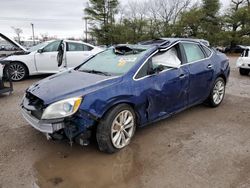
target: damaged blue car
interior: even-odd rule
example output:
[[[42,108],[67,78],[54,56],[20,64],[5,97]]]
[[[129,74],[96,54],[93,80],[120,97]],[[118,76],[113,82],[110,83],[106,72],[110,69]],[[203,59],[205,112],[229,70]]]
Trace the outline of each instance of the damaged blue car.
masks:
[[[212,107],[217,107],[223,100],[225,93],[225,87],[230,73],[229,60],[225,55],[212,49],[197,40],[189,39],[166,38],[150,41],[135,45],[119,45],[110,48],[90,58],[79,66],[71,70],[51,76],[36,83],[29,87],[26,92],[21,104],[22,112],[23,116],[31,126],[50,137],[57,139],[61,139],[65,137],[71,142],[76,142],[86,146],[93,135],[96,139],[100,150],[109,153],[115,152],[127,146],[131,141],[137,128],[168,117],[192,106],[206,102]]]

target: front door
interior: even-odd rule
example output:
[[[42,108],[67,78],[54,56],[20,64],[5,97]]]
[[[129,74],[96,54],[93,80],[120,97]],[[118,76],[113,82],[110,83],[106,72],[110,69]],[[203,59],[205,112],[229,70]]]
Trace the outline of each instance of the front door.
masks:
[[[51,43],[50,43],[42,49],[35,53],[35,61],[37,69],[37,72],[42,73],[56,73],[59,71],[58,64],[58,50],[60,45],[62,41],[55,41]]]
[[[158,53],[148,60],[149,68],[154,70],[158,67],[161,67],[162,70],[147,76],[143,79],[138,79],[137,84],[141,84],[147,86],[151,86],[144,92],[147,102],[147,110],[148,121],[153,121],[159,118],[169,115],[178,111],[186,107],[188,100],[188,85],[189,75],[187,67],[179,67],[175,65],[181,65],[181,58],[179,50],[179,46],[178,44],[167,51]]]

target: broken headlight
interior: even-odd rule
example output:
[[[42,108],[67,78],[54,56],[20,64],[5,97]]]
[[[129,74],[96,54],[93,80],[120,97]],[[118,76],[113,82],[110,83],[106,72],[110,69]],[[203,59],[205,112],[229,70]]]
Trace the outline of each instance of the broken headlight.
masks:
[[[80,104],[81,104],[82,98],[80,97],[74,97],[76,98],[71,98],[59,101],[52,104],[47,107],[43,113],[42,118],[43,119],[54,119],[61,118],[73,115],[79,108]]]

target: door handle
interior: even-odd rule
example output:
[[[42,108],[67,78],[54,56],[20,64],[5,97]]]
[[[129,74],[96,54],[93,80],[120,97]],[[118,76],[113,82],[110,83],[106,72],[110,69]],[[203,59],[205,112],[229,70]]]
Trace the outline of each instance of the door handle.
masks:
[[[184,74],[182,74],[178,77],[181,79],[185,78],[187,76]]]
[[[206,67],[209,69],[210,69],[214,66],[211,64],[210,64]]]

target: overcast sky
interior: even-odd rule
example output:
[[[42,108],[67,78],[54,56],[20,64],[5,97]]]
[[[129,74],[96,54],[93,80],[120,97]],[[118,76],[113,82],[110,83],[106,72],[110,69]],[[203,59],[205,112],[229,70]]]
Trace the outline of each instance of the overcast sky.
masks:
[[[51,36],[56,36],[60,38],[71,37],[82,37],[84,29],[84,23],[82,19],[83,15],[83,8],[87,0],[0,0],[0,32],[10,37],[16,36],[11,26],[21,28],[23,32],[22,36],[28,37],[32,36],[31,23],[33,23],[35,28],[35,35],[38,36],[41,34],[47,33]],[[227,7],[230,1],[231,0],[220,0],[223,6],[223,7]],[[120,0],[120,2],[125,3],[128,1],[126,0]]]

